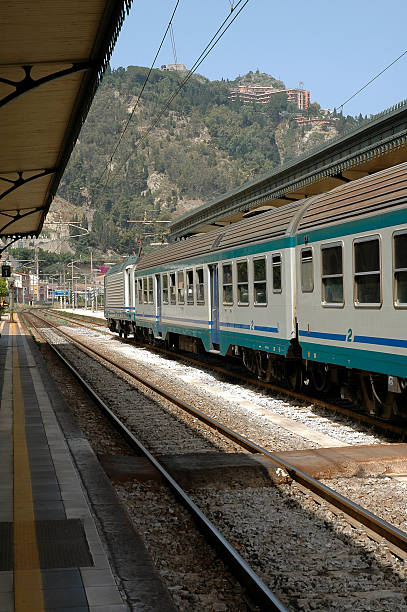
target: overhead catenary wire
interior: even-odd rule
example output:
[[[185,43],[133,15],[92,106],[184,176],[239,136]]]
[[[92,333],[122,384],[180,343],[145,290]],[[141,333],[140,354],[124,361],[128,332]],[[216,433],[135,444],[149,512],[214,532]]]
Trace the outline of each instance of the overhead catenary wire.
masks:
[[[202,63],[217,44],[248,3],[250,0],[239,0],[234,8],[233,12],[229,13],[210,40],[182,81],[177,88],[167,99],[162,108],[157,114],[151,125],[141,137],[135,141],[133,150],[116,170],[114,174],[117,174],[123,168],[142,142],[143,142],[156,126],[172,102]],[[109,182],[109,177],[103,187],[102,192],[106,188]],[[236,9],[240,6],[239,10]]]
[[[407,54],[407,50],[406,50],[401,54],[388,65],[372,78],[369,81],[353,94],[344,102],[337,108],[339,109],[343,109],[344,105],[346,104],[360,93],[365,89],[379,77],[398,61],[404,56]]]
[[[180,0],[177,0],[170,19],[163,35],[159,46],[144,81],[135,103],[131,112],[115,146],[113,151],[110,156],[109,159],[97,181],[96,186],[99,184],[107,170],[110,172],[110,168],[114,157],[126,132],[135,112],[151,74],[155,63],[161,50],[168,33],[170,30],[173,40],[172,23],[179,4]]]

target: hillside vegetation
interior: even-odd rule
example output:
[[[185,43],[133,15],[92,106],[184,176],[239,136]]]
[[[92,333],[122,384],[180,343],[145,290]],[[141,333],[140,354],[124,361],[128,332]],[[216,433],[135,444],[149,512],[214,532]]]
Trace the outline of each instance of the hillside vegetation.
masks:
[[[89,236],[71,243],[76,250],[85,252],[89,246],[105,252],[129,253],[133,251],[138,240],[146,231],[156,235],[144,237],[146,241],[159,240],[163,230],[137,223],[128,224],[129,220],[155,219],[168,220],[260,175],[357,123],[356,118],[339,116],[331,126],[299,126],[293,118],[300,112],[294,105],[288,103],[285,94],[275,94],[268,104],[246,104],[228,99],[231,82],[212,82],[199,75],[193,76],[172,103],[152,130],[147,133],[170,96],[179,86],[181,76],[174,72],[153,70],[139,103],[135,106],[147,73],[147,68],[131,66],[107,72],[97,94],[60,186],[59,195],[75,205],[83,207],[84,214],[76,219],[91,230]],[[232,83],[270,84],[281,88],[285,84],[268,75],[250,72]],[[132,112],[133,116],[111,164],[110,157]],[[308,113],[315,116],[320,114],[319,104],[312,104]],[[102,174],[108,163],[108,171]]]

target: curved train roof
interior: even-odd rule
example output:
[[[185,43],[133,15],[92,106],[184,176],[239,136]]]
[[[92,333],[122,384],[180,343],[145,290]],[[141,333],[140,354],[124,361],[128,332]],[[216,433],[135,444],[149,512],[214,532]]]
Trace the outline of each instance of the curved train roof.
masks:
[[[374,213],[382,212],[386,209],[405,205],[407,201],[407,162],[360,179],[349,184],[338,187],[329,192],[319,195],[304,211],[298,227],[298,231],[305,230],[327,224],[339,223],[356,216],[361,217]]]
[[[336,188],[329,192],[295,202],[205,234],[197,235],[166,246],[143,256],[136,266],[141,270],[177,261],[190,259],[204,254],[261,242],[274,238],[289,236],[305,230],[316,228],[322,225],[338,223],[356,216],[361,217],[390,208],[407,205],[407,162],[385,170]]]
[[[136,268],[145,269],[164,263],[196,257],[209,252],[214,252],[263,241],[274,238],[290,235],[293,221],[301,210],[304,204],[304,200],[298,203],[292,203],[274,210],[249,218],[214,231],[198,235],[170,244],[142,257]]]

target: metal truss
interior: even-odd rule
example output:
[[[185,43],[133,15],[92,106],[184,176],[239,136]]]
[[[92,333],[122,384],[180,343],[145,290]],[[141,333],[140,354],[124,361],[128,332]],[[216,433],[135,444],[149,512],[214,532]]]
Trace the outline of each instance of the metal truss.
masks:
[[[45,210],[45,206],[37,206],[39,207],[31,208],[25,212],[21,212],[21,209],[18,209],[14,212],[0,210],[0,217],[6,217],[10,220],[5,223],[0,229],[0,236],[4,234],[5,230],[11,225],[17,221],[39,212]],[[25,236],[25,234],[18,234],[17,238]]]
[[[12,185],[7,190],[0,194],[0,200],[2,199],[20,187],[23,186],[32,181],[54,173],[56,172],[56,168],[52,168],[54,169],[49,169],[34,171],[38,173],[25,179],[23,178],[23,174],[29,171],[23,171],[7,172],[7,174],[12,174],[14,173],[18,175],[18,179],[14,180],[4,177],[0,175],[0,180],[6,183],[10,183]]]
[[[17,81],[5,78],[0,76],[0,82],[15,88],[15,91],[3,97],[0,101],[0,108],[24,94],[42,85],[60,78],[79,72],[86,71],[93,67],[95,63],[91,61],[73,62],[68,62],[60,61],[56,65],[71,64],[69,68],[58,70],[46,76],[36,79],[32,79],[31,72],[35,65],[23,65],[19,67],[24,71],[25,75],[21,80]],[[5,67],[3,65],[0,69]],[[46,65],[49,65],[47,61]]]

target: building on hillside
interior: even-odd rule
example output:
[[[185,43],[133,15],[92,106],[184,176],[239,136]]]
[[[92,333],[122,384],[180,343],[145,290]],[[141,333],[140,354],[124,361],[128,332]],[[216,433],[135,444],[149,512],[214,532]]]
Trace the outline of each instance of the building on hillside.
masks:
[[[272,96],[278,94],[285,93],[289,102],[293,102],[299,110],[307,110],[310,103],[310,91],[297,88],[279,89],[269,86],[245,85],[240,85],[235,87],[230,87],[230,99],[235,100],[238,98],[245,103],[253,102],[265,104],[268,103]]]
[[[162,65],[161,68],[161,70],[167,71],[171,71],[186,72],[187,70],[186,66],[183,64],[169,64],[166,66],[167,65]]]
[[[334,125],[340,118],[322,117],[307,117],[302,115],[298,115],[294,117],[295,122],[300,125],[310,124],[315,125]]]

